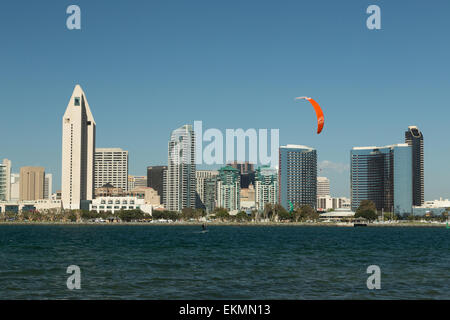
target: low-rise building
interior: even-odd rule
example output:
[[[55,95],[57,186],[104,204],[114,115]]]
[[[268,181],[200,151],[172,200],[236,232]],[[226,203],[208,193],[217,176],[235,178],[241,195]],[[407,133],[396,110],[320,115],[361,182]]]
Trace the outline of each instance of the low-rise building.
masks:
[[[89,206],[89,211],[104,212],[109,212],[113,214],[121,210],[132,210],[139,209],[145,213],[152,215],[152,205],[146,204],[144,199],[138,199],[137,197],[125,196],[123,197],[100,197],[92,200]]]
[[[355,214],[355,212],[343,208],[341,209],[336,209],[335,211],[322,213],[319,216],[321,220],[328,220],[337,221],[345,219],[349,219],[354,218]]]
[[[346,209],[350,210],[351,208],[351,202],[349,198],[343,197],[332,197],[328,195],[326,196],[321,196],[317,197],[317,210],[320,211],[326,211],[332,209],[334,210],[343,208]]]
[[[418,216],[434,215],[435,216],[441,215],[442,213],[446,211],[450,211],[450,210],[447,209],[450,208],[450,200],[448,199],[443,199],[441,198],[438,200],[425,201],[423,205],[421,206],[413,206],[413,215]]]
[[[61,200],[49,199],[40,199],[38,200],[30,200],[16,201],[0,202],[0,213],[11,212],[17,213],[25,211],[35,211],[44,212],[55,209],[56,210],[61,210],[62,205],[61,204]]]

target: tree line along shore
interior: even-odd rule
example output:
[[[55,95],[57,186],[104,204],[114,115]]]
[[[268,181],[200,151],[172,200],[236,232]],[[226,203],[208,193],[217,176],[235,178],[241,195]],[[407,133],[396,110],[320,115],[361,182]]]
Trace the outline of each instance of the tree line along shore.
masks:
[[[164,210],[154,210],[151,216],[138,209],[130,210],[121,210],[113,213],[82,210],[62,210],[52,209],[41,212],[37,211],[7,212],[0,214],[0,223],[31,223],[93,223],[98,222],[121,223],[158,223],[175,222],[179,224],[187,224],[208,222],[214,224],[292,224],[323,225],[330,224],[330,222],[324,222],[319,213],[309,205],[298,206],[289,211],[279,204],[267,204],[262,212],[254,210],[250,214],[242,211],[232,215],[226,208],[216,208],[208,215],[205,210],[186,208],[179,212]],[[356,219],[362,219],[376,226],[375,222],[389,222],[402,225],[411,224],[416,225],[420,222],[430,223],[447,221],[450,208],[439,216],[401,216],[387,212],[381,214],[376,210],[375,205],[372,201],[364,200],[356,211],[354,217],[340,219],[334,223],[348,223]]]

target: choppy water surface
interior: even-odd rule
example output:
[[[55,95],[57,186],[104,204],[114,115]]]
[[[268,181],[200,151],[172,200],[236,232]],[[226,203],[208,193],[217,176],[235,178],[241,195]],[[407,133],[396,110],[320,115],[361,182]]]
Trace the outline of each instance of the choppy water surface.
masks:
[[[1,225],[0,230],[0,299],[450,299],[450,230],[443,228],[398,228],[394,227],[376,228],[302,227],[210,226],[208,233],[200,233],[199,226],[89,226],[73,225],[63,226]],[[366,270],[369,265],[378,265],[381,269],[381,290],[368,290],[366,284],[367,276]],[[81,269],[81,290],[68,290],[66,267],[77,264]]]

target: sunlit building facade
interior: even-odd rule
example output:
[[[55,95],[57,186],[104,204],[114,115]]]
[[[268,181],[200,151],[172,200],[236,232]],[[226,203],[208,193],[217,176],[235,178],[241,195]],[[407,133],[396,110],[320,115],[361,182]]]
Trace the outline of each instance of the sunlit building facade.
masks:
[[[382,147],[356,147],[351,150],[351,209],[355,211],[363,200],[369,200],[373,201],[377,209],[400,214],[407,214],[412,212],[412,162],[411,147],[407,144],[398,144]]]

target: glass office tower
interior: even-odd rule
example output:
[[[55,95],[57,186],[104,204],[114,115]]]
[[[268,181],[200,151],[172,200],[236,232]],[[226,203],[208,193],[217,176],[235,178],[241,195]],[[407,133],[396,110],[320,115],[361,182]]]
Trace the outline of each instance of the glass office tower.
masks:
[[[351,204],[352,210],[357,210],[362,200],[370,200],[374,202],[377,210],[402,214],[412,213],[412,160],[411,147],[406,144],[398,144],[384,147],[356,147],[351,150]]]
[[[310,205],[311,207],[316,208],[317,196],[317,153],[315,149],[306,146],[296,145],[288,145],[286,146],[281,146],[279,150],[279,202],[284,208],[288,209],[292,206]]]

